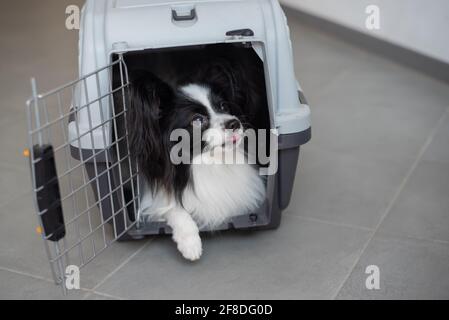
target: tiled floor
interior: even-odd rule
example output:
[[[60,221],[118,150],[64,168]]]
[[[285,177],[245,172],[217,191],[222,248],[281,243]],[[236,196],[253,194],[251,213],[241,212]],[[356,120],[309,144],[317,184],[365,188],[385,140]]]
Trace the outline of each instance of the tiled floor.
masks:
[[[278,298],[367,299],[390,298],[449,298],[449,134],[449,85],[374,55],[301,23],[290,16],[297,75],[313,109],[313,140],[303,148],[291,204],[285,212],[282,225],[278,230],[258,233],[226,232],[204,237],[205,254],[200,262],[192,264],[182,260],[169,238],[157,238],[117,244],[82,271],[81,291],[70,293],[69,298],[108,299],[133,298]],[[35,222],[31,204],[28,168],[21,154],[26,138],[24,102],[30,93],[28,82],[30,75],[36,75],[44,91],[76,76],[76,33],[63,28],[65,6],[83,1],[35,1],[21,0],[5,3],[0,14],[0,33],[3,43],[0,62],[0,249],[0,298],[61,299],[60,290],[53,285],[41,240],[34,232]],[[367,290],[365,268],[376,264],[380,270],[380,290]]]

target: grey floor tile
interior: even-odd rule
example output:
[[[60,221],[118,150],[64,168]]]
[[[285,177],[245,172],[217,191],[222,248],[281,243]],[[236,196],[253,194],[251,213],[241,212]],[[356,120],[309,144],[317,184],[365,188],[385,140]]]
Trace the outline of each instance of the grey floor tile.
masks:
[[[334,222],[371,228],[376,226],[389,201],[399,186],[429,135],[449,106],[449,94],[448,85],[359,48],[340,41],[333,37],[291,19],[290,24],[294,46],[297,76],[301,83],[312,108],[312,141],[303,148],[291,204],[288,209],[293,213]],[[448,148],[443,148],[448,141],[441,138],[440,147],[436,147],[435,154],[444,154]]]
[[[77,46],[78,32],[65,29],[65,8],[70,4],[80,5],[84,2],[79,0],[48,1],[34,2],[20,0],[6,4],[0,15],[0,30],[9,30],[2,33],[2,38],[4,50],[0,53],[0,68],[2,72],[0,76],[0,90],[2,101],[0,115],[25,112],[25,102],[31,94],[30,83],[30,77],[36,76],[40,90],[45,91],[63,83],[74,79],[77,73]]]
[[[20,0],[6,4],[0,14],[0,30],[9,30],[1,33],[4,49],[0,54],[0,94],[1,98],[0,119],[0,169],[2,176],[0,183],[0,228],[1,232],[0,259],[0,266],[15,269],[50,278],[49,268],[42,242],[35,233],[36,219],[29,194],[23,197],[30,189],[30,180],[26,160],[21,155],[27,141],[25,103],[31,94],[29,77],[36,76],[39,92],[46,91],[77,77],[78,31],[70,31],[65,28],[65,9],[67,5],[81,5],[85,2],[80,0],[47,1],[33,2]],[[143,243],[139,242],[129,242],[115,245],[82,271],[82,286],[93,287]]]
[[[347,65],[347,55],[348,47],[337,40],[297,22],[291,18],[289,25],[291,30],[296,75],[310,103],[314,102],[315,96],[325,89],[329,85],[337,80],[339,75],[343,73]]]
[[[212,299],[216,298],[231,299],[270,299],[330,298],[354,262],[368,236],[364,231],[307,221],[286,215],[279,230],[253,233],[237,232],[219,233],[206,238],[204,242],[204,255],[198,263],[189,263],[184,261],[169,238],[157,239],[100,287],[99,291],[128,298],[173,299]]]
[[[446,274],[449,269],[449,245],[419,240],[400,239],[391,237],[375,237],[369,245],[346,283],[337,297],[339,299],[449,299],[449,279]],[[366,266],[375,265],[379,267],[380,275],[380,290],[367,290],[365,284],[368,274],[365,274]]]
[[[0,267],[12,269],[51,279],[51,275],[50,268],[44,248],[44,244],[41,238],[36,233],[37,219],[32,204],[31,197],[28,193],[25,197],[15,200],[0,208]],[[102,280],[107,274],[111,272],[134,252],[145,243],[141,241],[134,241],[132,242],[123,242],[114,244],[81,270],[81,286],[85,288],[92,288]],[[102,234],[96,231],[93,236],[88,238],[83,244],[84,257],[86,260],[93,255],[91,238],[93,239],[97,249],[103,247]],[[75,228],[69,227],[67,231],[67,237],[69,246],[73,245],[77,237]],[[80,265],[80,259],[77,248],[71,250],[69,255],[71,264]],[[84,235],[89,231],[86,220],[81,220],[80,223],[81,234]],[[111,228],[107,228],[106,233],[106,238],[109,242],[112,237],[112,232]]]
[[[447,84],[429,77],[409,68],[405,67],[357,46],[351,44],[303,23],[292,14],[287,11],[293,45],[296,75],[302,86],[314,110],[322,107],[319,97],[330,95],[334,106],[344,105],[344,99],[350,99],[363,105],[370,104],[373,98],[387,106],[392,105],[398,105],[397,101],[404,101],[399,105],[407,106],[410,102],[424,106],[421,110],[427,110],[428,104],[449,106]],[[332,86],[337,88],[338,92],[327,90]],[[348,118],[347,125],[350,125],[350,118]],[[363,99],[357,99],[358,94]],[[398,88],[393,84],[397,84]]]
[[[23,148],[27,145],[26,124],[26,111],[25,102],[31,96],[30,79],[33,76],[37,78],[39,91],[43,92],[74,79],[77,74],[77,53],[78,35],[76,31],[70,31],[65,28],[65,7],[70,4],[81,5],[83,1],[52,1],[32,2],[19,0],[12,3],[7,4],[0,14],[0,29],[9,31],[2,33],[4,48],[0,54],[0,94],[1,98],[0,119],[0,162],[20,165],[24,162],[21,156]],[[70,106],[66,105],[67,111]]]
[[[316,146],[311,143],[302,148],[290,205],[287,210],[293,214],[339,223],[369,228],[374,228],[378,223],[394,193],[400,184],[408,169],[408,163],[399,163],[395,161],[383,159],[379,160],[371,159],[362,160],[351,154],[344,154]]]
[[[28,159],[23,156],[23,150],[28,147],[27,134],[28,131],[25,116],[17,115],[6,116],[5,123],[0,124],[0,147],[2,151],[0,155],[0,163],[2,163],[18,167],[23,170],[28,170],[29,166]]]
[[[277,231],[254,233],[219,233],[205,240],[205,255],[198,264],[189,264],[181,259],[170,239],[158,238],[100,288],[116,296],[143,298],[327,298],[333,296],[352,265],[368,236],[366,231],[309,221],[293,215],[370,228],[374,227],[435,124],[449,106],[449,91],[447,85],[363,50],[301,23],[289,14],[297,76],[312,107],[313,125],[313,141],[303,148],[292,200],[281,228]],[[26,161],[21,154],[26,142],[25,100],[30,96],[29,78],[36,75],[40,91],[45,91],[75,78],[77,73],[77,32],[64,29],[65,7],[69,4],[83,4],[81,0],[34,2],[19,0],[6,4],[0,14],[0,29],[4,49],[0,54],[0,147],[2,151],[0,158],[0,266],[50,278],[48,266],[41,239],[34,232],[36,222],[29,195],[30,181]],[[379,237],[375,239],[340,294],[339,298],[418,297],[447,297],[448,284],[442,270],[448,267],[447,245],[430,242],[391,239]],[[382,226],[380,234],[392,233],[412,237],[448,240],[448,204],[446,199],[449,128],[447,122],[439,131],[420,164]],[[0,298],[61,298],[60,290],[49,282],[0,270]],[[82,286],[92,288],[141,246],[142,242],[118,243],[82,271]],[[386,289],[376,293],[363,291],[364,263],[381,264],[387,277],[383,285]],[[105,297],[93,294],[90,298],[101,299]]]
[[[64,296],[61,288],[56,286],[54,283],[44,280],[39,279],[0,269],[0,300],[64,300],[79,299],[83,297],[85,293],[84,291],[71,291],[69,295]]]
[[[380,227],[379,232],[383,233],[428,239],[440,240],[449,242],[449,163],[444,163],[427,161],[423,161],[417,165],[416,169],[405,186],[391,211]]]
[[[449,95],[449,87],[445,85],[439,93],[435,93],[431,84],[420,83],[419,79],[411,79],[406,72],[402,74],[375,73],[376,65],[372,65],[373,73],[360,74],[347,72],[340,77],[339,82],[332,85],[319,95],[315,97],[316,104],[313,108],[313,138],[312,143],[334,151],[358,156],[362,159],[387,159],[399,161],[410,161],[415,159],[428,136],[448,107]]]
[[[13,200],[18,199],[22,197],[31,190],[31,180],[30,175],[27,169],[18,167],[0,162],[0,170],[1,174],[0,185],[0,206],[5,204]]]
[[[447,84],[400,65],[362,49],[344,42],[299,22],[292,14],[289,22],[292,33],[296,73],[312,108],[313,143],[325,147],[330,150],[353,154],[365,158],[384,158],[400,160],[414,159],[429,134],[443,113],[449,106],[449,88]]]
[[[291,33],[294,55],[296,75],[305,88],[317,93],[322,92],[328,85],[336,82],[343,73],[349,70],[357,69],[361,72],[373,72],[372,65],[378,65],[380,71],[386,71],[395,72],[404,68],[393,62],[383,57],[375,55],[357,46],[342,41],[338,38],[302,22],[296,18],[294,13],[287,12],[288,20]]]

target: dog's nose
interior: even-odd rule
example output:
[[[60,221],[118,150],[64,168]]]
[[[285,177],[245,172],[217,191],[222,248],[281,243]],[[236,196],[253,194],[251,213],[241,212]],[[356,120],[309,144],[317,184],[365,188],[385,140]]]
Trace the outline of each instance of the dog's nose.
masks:
[[[234,119],[227,121],[225,124],[225,129],[235,130],[240,129],[241,125],[240,126],[240,121],[236,119]]]

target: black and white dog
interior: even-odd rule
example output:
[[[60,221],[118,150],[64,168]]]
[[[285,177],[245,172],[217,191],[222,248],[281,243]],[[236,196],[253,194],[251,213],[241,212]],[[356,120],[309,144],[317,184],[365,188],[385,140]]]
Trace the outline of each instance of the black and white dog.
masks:
[[[213,228],[225,222],[234,216],[249,213],[257,209],[265,199],[265,189],[264,180],[255,167],[247,163],[243,164],[219,162],[228,151],[245,156],[242,140],[244,131],[256,114],[260,98],[251,78],[251,73],[246,73],[240,64],[224,59],[210,59],[187,68],[183,66],[182,74],[176,72],[168,81],[148,71],[135,72],[131,79],[130,88],[130,104],[127,116],[131,155],[137,159],[141,172],[146,179],[146,187],[141,198],[141,214],[153,220],[164,219],[172,229],[173,239],[177,244],[178,249],[187,260],[198,260],[202,253],[202,244],[198,231],[203,227]],[[176,129],[185,129],[193,138],[195,130],[200,130],[200,141],[191,140],[189,163],[174,164],[169,154],[176,142],[170,140],[170,135]],[[200,145],[199,153],[193,152],[195,144]]]

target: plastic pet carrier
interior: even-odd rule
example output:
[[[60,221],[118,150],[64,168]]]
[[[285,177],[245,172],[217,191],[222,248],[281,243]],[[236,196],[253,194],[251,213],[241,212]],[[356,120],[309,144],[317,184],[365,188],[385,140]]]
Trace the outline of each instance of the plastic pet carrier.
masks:
[[[162,221],[143,221],[138,214],[142,185],[136,161],[129,155],[128,134],[125,121],[128,105],[128,89],[131,70],[144,66],[148,68],[157,67],[157,60],[164,55],[201,57],[202,51],[224,56],[229,52],[245,55],[251,62],[249,67],[258,68],[263,79],[260,89],[266,100],[266,109],[259,115],[258,128],[275,129],[278,143],[270,146],[270,159],[277,155],[277,171],[266,178],[266,202],[255,212],[236,217],[218,229],[275,228],[280,224],[281,211],[289,205],[300,147],[310,139],[310,110],[299,85],[295,79],[291,44],[286,18],[277,0],[115,0],[88,0],[82,9],[79,37],[79,79],[43,94],[38,94],[36,81],[32,81],[33,96],[27,103],[29,131],[29,149],[36,208],[40,223],[40,228],[56,283],[63,284],[67,265],[84,266],[117,240],[140,239],[147,235],[170,233],[170,228]]]

